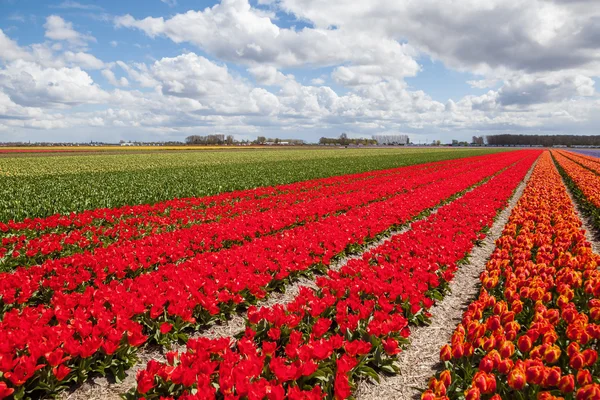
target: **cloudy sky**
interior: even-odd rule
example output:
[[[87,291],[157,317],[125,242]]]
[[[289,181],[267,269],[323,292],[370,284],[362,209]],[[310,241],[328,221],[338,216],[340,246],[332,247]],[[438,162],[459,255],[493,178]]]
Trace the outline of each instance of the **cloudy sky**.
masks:
[[[219,2],[192,0],[48,0],[0,0],[0,141],[181,140],[191,134],[224,133],[241,139],[259,136],[302,138],[311,141],[345,132],[356,138],[382,132],[409,133],[413,142],[458,139],[501,132],[600,134],[600,97],[596,88],[600,80],[600,8],[595,0],[366,0],[223,0]]]

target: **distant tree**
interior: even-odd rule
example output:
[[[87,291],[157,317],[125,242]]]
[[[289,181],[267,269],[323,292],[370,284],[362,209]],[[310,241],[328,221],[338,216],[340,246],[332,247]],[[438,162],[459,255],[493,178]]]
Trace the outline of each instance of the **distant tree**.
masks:
[[[256,141],[257,141],[258,144],[265,144],[267,140],[266,137],[262,136],[258,136]]]
[[[228,135],[226,139],[226,143],[229,145],[232,145],[234,143],[234,139],[233,135]]]
[[[346,133],[345,132],[341,134],[339,139],[340,139],[339,141],[341,145],[348,145],[350,142]]]
[[[479,137],[477,136],[473,136],[472,139],[472,144],[475,145],[483,145],[484,143],[484,138],[483,136]]]

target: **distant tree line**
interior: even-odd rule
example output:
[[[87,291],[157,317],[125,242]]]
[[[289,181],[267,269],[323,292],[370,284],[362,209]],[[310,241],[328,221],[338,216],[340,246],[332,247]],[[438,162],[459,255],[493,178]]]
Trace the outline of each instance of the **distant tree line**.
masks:
[[[358,144],[367,145],[372,145],[377,144],[377,141],[372,139],[358,138],[357,139],[349,138],[346,133],[342,133],[339,138],[333,138],[321,137],[319,141],[319,145],[344,145],[342,146],[351,145],[360,145]]]
[[[186,144],[191,145],[211,145],[234,144],[234,137],[231,135],[226,136],[221,134],[216,134],[214,135],[209,135],[205,136],[195,135],[188,136],[186,139]]]
[[[529,146],[534,146],[539,145],[548,147],[557,145],[574,146],[600,146],[600,135],[589,136],[575,135],[523,135],[501,134],[499,135],[494,135],[486,136],[487,142],[490,145],[494,145],[501,146],[506,145]]]
[[[305,142],[299,139],[290,139],[272,138],[268,138],[264,136],[258,136],[256,140],[252,143],[262,145],[303,145]]]

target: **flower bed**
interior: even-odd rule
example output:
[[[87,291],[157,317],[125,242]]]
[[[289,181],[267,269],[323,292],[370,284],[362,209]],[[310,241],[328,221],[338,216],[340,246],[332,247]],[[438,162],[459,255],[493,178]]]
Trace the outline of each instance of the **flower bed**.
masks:
[[[188,341],[188,352],[167,354],[167,363],[150,362],[137,376],[137,388],[128,393],[130,398],[216,398],[280,399],[285,397],[290,399],[335,397],[342,400],[350,396],[357,380],[367,378],[378,380],[380,373],[397,373],[394,355],[398,353],[409,335],[409,324],[427,322],[427,309],[443,296],[460,260],[464,259],[503,206],[534,161],[539,152],[442,208],[425,220],[414,223],[409,231],[392,237],[389,241],[345,265],[339,272],[329,271],[328,276],[316,279],[317,289],[303,288],[290,304],[258,309],[254,307],[248,310],[245,332],[237,341],[200,339]]]
[[[492,160],[479,169],[467,165],[465,174],[453,174],[435,185],[422,185],[409,193],[354,209],[342,215],[334,216],[270,236],[259,238],[245,245],[215,253],[205,253],[180,264],[168,264],[155,271],[135,277],[88,286],[71,293],[55,292],[48,303],[15,308],[5,313],[0,325],[1,381],[18,396],[28,393],[53,393],[74,381],[81,382],[91,373],[122,375],[124,370],[134,362],[136,348],[149,340],[165,343],[186,339],[186,329],[201,327],[219,318],[226,318],[229,313],[237,308],[250,305],[298,274],[326,268],[333,257],[358,246],[365,241],[407,221],[420,213],[491,175],[517,162],[509,171],[525,171],[539,152],[508,153],[500,160]]]
[[[404,178],[419,174],[428,175],[437,171],[462,167],[466,163],[481,163],[479,157],[458,162],[453,161],[421,165],[413,167],[331,178],[275,187],[261,188],[201,198],[178,199],[151,205],[142,205],[112,209],[101,209],[70,215],[58,215],[42,219],[33,219],[17,222],[0,223],[0,269],[9,270],[15,267],[39,264],[47,260],[85,252],[84,258],[97,251],[104,254],[113,250],[116,244],[129,244],[132,240],[182,229],[189,228],[190,234],[203,235],[196,230],[218,230],[217,221],[229,222],[237,217],[249,218],[252,214],[256,218],[261,218],[264,212],[281,213],[287,209],[318,210],[319,206],[311,203],[324,198],[339,197],[352,200],[354,194],[360,198],[371,188],[385,188],[382,182],[388,182],[390,187],[397,187]],[[197,227],[196,225],[213,222],[210,227]],[[264,219],[274,218],[272,215],[265,215]],[[307,216],[298,215],[299,221]]]
[[[598,267],[600,257],[592,252],[562,181],[552,162],[550,155],[546,152],[539,161],[521,199],[513,211],[493,254],[480,278],[482,287],[478,298],[470,304],[448,345],[441,348],[440,357],[446,369],[429,381],[429,389],[423,394],[422,399],[596,399],[600,398],[598,347],[600,336],[600,274]]]
[[[432,186],[452,175],[455,186],[445,186],[446,190],[458,187],[457,191],[467,187],[460,180],[461,176],[471,184],[519,159],[522,155],[515,154],[496,161],[486,160],[466,164],[456,168],[432,168],[426,173],[423,169],[402,176],[395,180],[388,176],[372,185],[359,184],[364,188],[345,195],[320,198],[307,202],[283,204],[269,211],[161,234],[151,235],[145,238],[126,242],[121,245],[100,249],[93,254],[86,253],[48,261],[38,266],[20,268],[13,273],[0,274],[0,315],[13,308],[31,304],[49,304],[56,294],[70,293],[104,285],[115,279],[120,280],[131,278],[165,267],[173,267],[186,261],[214,265],[236,259],[248,252],[248,246],[252,246],[256,255],[262,253],[264,248],[280,246],[282,241],[288,244],[296,239],[310,237],[314,228],[305,229],[298,225],[319,222],[325,233],[329,225],[351,218],[360,218],[370,212],[377,202],[396,201],[407,201],[411,196],[430,192]],[[222,250],[226,247],[233,247],[222,254],[202,254]],[[424,209],[417,203],[417,213]],[[257,244],[244,243],[255,239]],[[324,238],[315,242],[320,243]]]

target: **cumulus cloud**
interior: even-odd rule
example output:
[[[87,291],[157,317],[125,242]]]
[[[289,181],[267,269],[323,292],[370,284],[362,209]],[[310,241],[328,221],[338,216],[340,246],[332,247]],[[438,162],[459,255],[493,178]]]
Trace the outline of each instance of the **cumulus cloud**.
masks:
[[[205,105],[216,113],[233,114],[258,113],[271,113],[273,107],[277,107],[277,99],[272,93],[260,88],[254,88],[246,82],[230,74],[226,66],[216,64],[205,58],[192,53],[188,53],[174,58],[164,58],[154,63],[150,71],[154,79],[159,83],[162,93],[167,95],[194,99]]]
[[[88,53],[80,52],[75,53],[70,51],[68,51],[63,54],[64,58],[67,62],[81,67],[85,69],[99,69],[103,68],[104,64],[103,62],[94,56]]]
[[[65,9],[88,10],[103,10],[102,7],[96,5],[90,4],[82,4],[82,3],[70,0],[66,0],[61,3],[60,4],[55,6],[50,6],[54,8]]]
[[[113,71],[109,69],[103,69],[101,73],[107,80],[111,85],[119,87],[124,87],[129,86],[129,84],[128,80],[124,77],[117,79]]]
[[[247,64],[271,65],[276,67],[311,66],[331,66],[349,62],[355,70],[354,74],[370,74],[372,70],[386,64],[380,72],[398,77],[415,75],[419,71],[419,66],[412,56],[416,54],[409,44],[401,44],[394,40],[383,40],[373,41],[369,34],[351,29],[320,29],[306,28],[299,30],[279,27],[268,14],[252,7],[247,0],[225,0],[213,7],[200,11],[189,11],[183,14],[177,14],[169,19],[149,17],[139,20],[129,15],[120,16],[115,19],[115,26],[139,29],[151,37],[165,36],[177,43],[190,42],[222,60]]]
[[[467,0],[459,2],[428,0],[405,2],[391,2],[380,0],[359,3],[349,0],[331,2],[324,0],[281,0],[278,4],[283,10],[320,27],[335,26],[340,27],[351,26],[356,30],[403,40],[457,68],[483,72],[492,69],[522,70],[527,72],[554,71],[569,68],[593,68],[600,59],[600,47],[598,21],[600,10],[593,0],[571,1],[534,0],[527,2],[516,0]]]
[[[64,107],[85,104],[101,103],[107,100],[108,94],[97,86],[86,72],[78,68],[45,68],[33,62],[18,60],[8,64],[4,69],[0,69],[0,87],[10,98],[14,103],[27,107]]]
[[[157,60],[104,62],[84,47],[96,38],[76,30],[73,24],[54,14],[46,19],[45,42],[21,47],[0,29],[0,115],[0,129],[14,126],[38,129],[65,129],[70,127],[140,129],[146,132],[207,132],[258,134],[280,134],[282,130],[312,134],[344,130],[358,136],[385,131],[419,132],[470,131],[541,131],[580,129],[593,132],[600,105],[594,83],[600,75],[600,11],[593,0],[501,0],[452,2],[429,0],[392,2],[386,1],[260,0],[255,7],[247,0],[223,0],[212,7],[160,17],[122,15],[112,21],[120,29],[134,29],[151,38],[161,37],[202,50],[169,57],[154,51],[152,43],[143,47]],[[405,81],[421,73],[420,59],[431,58],[447,67],[469,73],[465,83],[478,93],[439,101]],[[90,8],[85,2],[65,1],[58,7],[83,10]],[[282,12],[299,21],[301,29],[281,23]],[[99,83],[92,80],[92,70],[100,70]],[[103,40],[100,44],[115,47],[120,43]],[[77,105],[94,104],[93,110]],[[172,0],[162,1],[173,6]]]
[[[30,55],[24,50],[14,41],[11,39],[0,29],[0,59],[7,61],[11,61],[21,59],[29,59]]]
[[[73,29],[72,23],[65,21],[62,17],[55,15],[48,16],[44,25],[45,30],[45,37],[58,41],[66,41],[73,45],[80,46],[85,46],[90,41],[97,41],[93,36],[80,33]]]
[[[498,100],[501,105],[526,105],[558,102],[580,96],[593,96],[595,93],[594,80],[586,76],[581,75],[565,76],[558,74],[537,77],[526,75],[510,81],[499,90]]]

